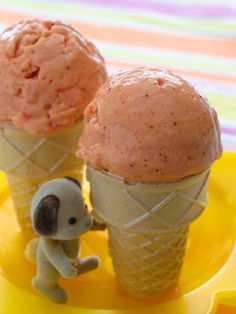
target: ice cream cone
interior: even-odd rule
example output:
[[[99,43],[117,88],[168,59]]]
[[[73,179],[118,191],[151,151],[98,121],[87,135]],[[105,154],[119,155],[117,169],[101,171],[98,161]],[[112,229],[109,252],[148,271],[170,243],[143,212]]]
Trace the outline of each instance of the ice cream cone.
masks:
[[[88,167],[87,177],[91,185],[91,201],[95,212],[108,226],[110,255],[111,255],[119,286],[126,292],[137,297],[151,297],[176,286],[179,277],[184,256],[189,226],[203,211],[207,204],[207,189],[210,170],[185,178],[177,182],[156,184],[146,184],[142,183],[128,184],[122,178],[107,172],[100,172]]]
[[[30,238],[33,234],[30,217],[30,208],[32,198],[36,190],[43,182],[56,177],[60,177],[68,175],[76,177],[80,180],[82,179],[83,163],[81,159],[76,158],[74,154],[77,147],[77,143],[82,129],[82,120],[58,133],[45,137],[30,134],[24,131],[8,125],[0,125],[0,168],[6,172],[8,178],[18,220],[24,235]]]

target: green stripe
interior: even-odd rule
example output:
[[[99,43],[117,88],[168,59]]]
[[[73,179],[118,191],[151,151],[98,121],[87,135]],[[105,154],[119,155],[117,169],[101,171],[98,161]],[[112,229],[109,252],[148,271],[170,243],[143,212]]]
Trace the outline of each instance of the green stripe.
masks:
[[[236,23],[232,21],[225,23],[227,22],[217,21],[218,22],[214,23],[211,21],[206,20],[202,19],[203,18],[193,21],[194,20],[188,21],[177,21],[173,19],[168,19],[168,17],[160,18],[162,17],[155,18],[149,15],[144,16],[140,15],[135,15],[131,14],[133,15],[129,15],[131,19],[134,19],[146,24],[148,23],[149,24],[154,26],[161,25],[168,27],[174,28],[178,28],[186,30],[200,30],[204,32],[208,30],[214,31],[217,35],[219,35],[218,31],[223,31],[225,34],[228,30],[232,30],[232,32],[235,32]]]
[[[232,65],[221,63],[217,60],[214,64],[212,60],[210,64],[208,62],[190,55],[183,59],[177,57],[179,56],[175,56],[175,54],[173,51],[173,57],[160,55],[157,50],[156,56],[153,55],[140,49],[126,49],[125,51],[116,46],[117,47],[108,47],[104,44],[99,45],[99,49],[103,55],[110,59],[114,58],[117,60],[123,61],[127,63],[131,62],[132,63],[142,64],[153,63],[161,63],[168,66],[169,65],[178,66],[182,68],[198,70],[204,69],[204,70],[208,69],[213,73],[226,74],[230,75],[235,76],[236,70],[236,62],[232,62]]]
[[[220,116],[227,119],[232,120],[236,120],[236,109],[235,111],[236,105],[236,96],[227,96],[220,94],[208,92],[207,91],[206,95],[211,104],[213,105],[219,115]]]

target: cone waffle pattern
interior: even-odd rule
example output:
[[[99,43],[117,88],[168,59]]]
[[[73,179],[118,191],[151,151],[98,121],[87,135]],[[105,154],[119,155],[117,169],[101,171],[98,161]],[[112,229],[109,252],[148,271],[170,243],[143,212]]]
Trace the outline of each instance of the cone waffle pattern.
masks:
[[[33,234],[30,215],[31,200],[38,187],[44,182],[51,179],[68,175],[76,177],[80,180],[82,180],[83,162],[75,157],[74,153],[76,149],[81,130],[81,122],[72,128],[67,129],[64,133],[54,135],[46,138],[38,136],[32,136],[25,132],[9,126],[1,126],[0,131],[0,168],[6,172],[7,174],[19,224],[27,237],[31,238]]]
[[[188,232],[188,227],[183,227],[171,232],[167,232],[162,234],[152,235],[131,232],[112,227],[109,227],[109,247],[114,269],[116,273],[119,285],[125,291],[132,295],[140,297],[145,297],[155,295],[177,284],[184,256]]]
[[[149,297],[176,286],[180,274],[184,256],[188,234],[189,224],[199,216],[207,205],[207,186],[209,174],[209,170],[178,182],[162,185],[128,185],[113,176],[89,169],[87,175],[91,185],[91,198],[96,214],[108,224],[109,240],[109,249],[118,283],[123,290],[131,295],[139,297]],[[111,186],[110,190],[103,194],[103,203],[100,194],[108,188]],[[123,206],[118,212],[119,204]]]

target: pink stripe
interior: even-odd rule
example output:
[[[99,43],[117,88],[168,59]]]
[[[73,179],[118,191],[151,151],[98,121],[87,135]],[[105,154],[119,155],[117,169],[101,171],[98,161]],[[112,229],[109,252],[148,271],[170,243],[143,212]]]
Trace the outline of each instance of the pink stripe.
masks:
[[[227,144],[228,143],[223,143],[223,147],[224,151],[231,151],[235,152],[236,150],[236,144],[235,146]]]
[[[221,130],[223,134],[224,133],[231,135],[235,135],[236,137],[236,128],[233,128],[221,126]]]
[[[175,15],[182,15],[201,16],[214,17],[218,16],[223,17],[231,17],[236,16],[236,10],[235,8],[222,5],[185,5],[177,4],[179,5],[172,4],[158,3],[142,1],[138,0],[134,1],[122,0],[117,1],[113,0],[71,0],[78,3],[83,3],[89,4],[87,3],[102,5],[119,7],[123,7],[131,9],[137,9],[153,11]]]

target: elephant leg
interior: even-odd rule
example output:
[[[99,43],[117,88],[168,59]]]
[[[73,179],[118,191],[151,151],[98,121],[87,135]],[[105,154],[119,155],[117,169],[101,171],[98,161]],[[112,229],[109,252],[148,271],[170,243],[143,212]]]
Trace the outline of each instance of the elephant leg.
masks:
[[[32,285],[40,292],[50,299],[51,300],[58,303],[65,303],[68,299],[68,293],[60,286],[57,283],[60,276],[57,270],[47,261],[42,261],[37,263],[37,273],[36,277],[34,277],[32,281]]]

